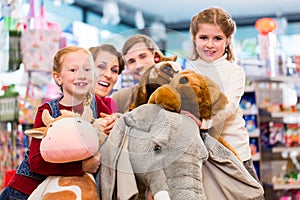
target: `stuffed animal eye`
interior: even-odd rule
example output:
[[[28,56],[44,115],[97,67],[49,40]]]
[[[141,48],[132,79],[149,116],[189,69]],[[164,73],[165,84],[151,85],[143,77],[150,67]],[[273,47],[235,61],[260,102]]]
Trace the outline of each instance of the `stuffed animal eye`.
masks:
[[[182,77],[181,79],[180,77],[179,83],[182,84],[187,84],[188,83],[188,79],[186,77]]]
[[[155,153],[159,153],[158,154],[162,152],[161,146],[157,145],[155,145],[154,150]]]
[[[168,76],[173,77],[173,70],[171,66],[167,65],[166,65],[162,68],[162,72],[163,72],[168,75]]]

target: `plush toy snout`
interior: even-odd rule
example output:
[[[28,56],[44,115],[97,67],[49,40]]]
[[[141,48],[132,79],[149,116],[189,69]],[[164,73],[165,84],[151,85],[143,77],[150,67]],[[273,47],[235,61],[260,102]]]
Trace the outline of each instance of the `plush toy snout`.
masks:
[[[90,123],[82,118],[77,114],[71,111],[61,110],[61,116],[54,118],[52,117],[47,109],[45,109],[42,114],[42,119],[46,127],[43,127],[26,130],[25,133],[30,136],[35,138],[42,139],[40,148],[42,157],[47,161],[54,163],[62,163],[83,160],[94,155],[98,152],[99,148],[99,137],[96,128]]]
[[[188,79],[186,77],[182,77],[181,79],[180,77],[179,83],[182,84],[187,84],[188,83]]]

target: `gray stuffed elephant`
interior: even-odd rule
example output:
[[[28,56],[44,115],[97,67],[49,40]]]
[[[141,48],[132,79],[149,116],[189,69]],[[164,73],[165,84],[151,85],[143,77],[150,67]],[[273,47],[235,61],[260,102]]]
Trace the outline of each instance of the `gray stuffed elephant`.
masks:
[[[119,118],[110,134],[100,149],[101,155],[100,182],[101,196],[102,200],[142,200],[147,199],[147,192],[150,190],[155,200],[214,200],[241,199],[245,200],[256,199],[263,199],[263,187],[249,173],[233,152],[207,133],[199,133],[199,129],[195,122],[190,118],[184,115],[174,112],[168,111],[156,104],[145,104],[129,112],[124,114]]]
[[[147,199],[147,191],[151,190],[155,200],[162,199],[166,200],[170,199],[175,200],[180,199],[193,200],[206,199],[202,182],[202,168],[203,162],[208,158],[208,153],[200,136],[198,127],[192,119],[184,115],[168,111],[158,105],[146,104],[137,108],[130,112],[123,114],[116,123],[111,133],[101,148],[101,173],[100,177],[101,193],[102,200],[119,199]]]

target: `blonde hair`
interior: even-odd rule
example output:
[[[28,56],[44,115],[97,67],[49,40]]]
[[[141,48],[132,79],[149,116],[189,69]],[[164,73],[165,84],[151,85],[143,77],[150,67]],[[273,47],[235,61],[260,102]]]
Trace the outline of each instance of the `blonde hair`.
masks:
[[[81,47],[73,46],[67,46],[67,47],[60,49],[55,55],[53,59],[53,65],[52,72],[56,72],[56,73],[60,74],[61,71],[63,66],[62,64],[65,56],[66,55],[69,53],[73,53],[76,52],[81,51],[87,54],[88,56],[89,61],[91,65],[92,77],[92,86],[96,85],[95,84],[96,78],[96,72],[93,57],[90,52],[86,49]],[[84,101],[84,105],[87,106],[91,104],[92,98],[91,91],[87,93],[85,98]],[[63,93],[63,91],[62,86],[56,83],[60,88]],[[94,88],[91,89],[94,90]]]
[[[91,63],[93,63],[93,57],[92,56],[88,50],[84,48],[75,46],[68,46],[59,50],[55,55],[53,59],[53,67],[52,71],[55,72],[60,73],[62,68],[62,63],[65,55],[69,53],[80,51],[82,51],[88,54],[89,56],[90,61],[92,61]]]
[[[96,77],[96,71],[95,69],[93,57],[90,52],[86,49],[81,47],[73,46],[67,46],[67,47],[60,49],[55,55],[53,59],[53,65],[52,72],[55,72],[59,74],[61,72],[63,65],[62,67],[63,60],[66,54],[75,52],[80,51],[82,51],[88,54],[88,58],[91,65],[92,74],[93,78],[93,84],[94,84]]]
[[[196,50],[195,44],[194,40],[199,30],[199,24],[213,24],[219,26],[227,38],[229,38],[233,36],[236,30],[236,25],[230,14],[223,9],[221,8],[214,7],[210,7],[210,8],[204,10],[200,12],[192,18],[190,25],[190,33],[193,39],[193,43],[192,50],[191,60],[195,60],[199,58],[199,56]],[[229,45],[226,48],[224,54],[227,53],[227,57],[226,59],[230,61],[234,61],[234,55],[232,41],[231,41]]]

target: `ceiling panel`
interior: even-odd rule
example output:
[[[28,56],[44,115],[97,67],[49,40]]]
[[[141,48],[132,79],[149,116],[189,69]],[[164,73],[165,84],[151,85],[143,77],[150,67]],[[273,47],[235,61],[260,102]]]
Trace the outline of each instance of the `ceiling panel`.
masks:
[[[135,20],[134,16],[136,11],[141,11],[143,14],[146,26],[150,26],[152,22],[157,21],[164,23],[168,29],[177,30],[188,30],[190,19],[201,10],[213,6],[222,7],[230,13],[235,20],[238,26],[253,25],[258,18],[265,17],[286,17],[289,23],[290,22],[300,21],[300,0],[203,0],[199,1],[195,0],[114,0],[118,3],[121,20],[124,24],[134,27],[135,25]],[[97,13],[102,14],[104,0],[75,0],[75,5],[83,7],[88,10],[91,10]]]
[[[212,6],[218,6],[223,8],[230,12],[232,16],[236,18],[239,17],[268,16],[291,14],[298,13],[300,14],[300,0],[203,0],[199,1],[195,0],[118,0],[118,2],[121,2],[149,14],[157,16],[163,19],[167,23],[175,23],[179,21],[186,21],[203,9]]]

